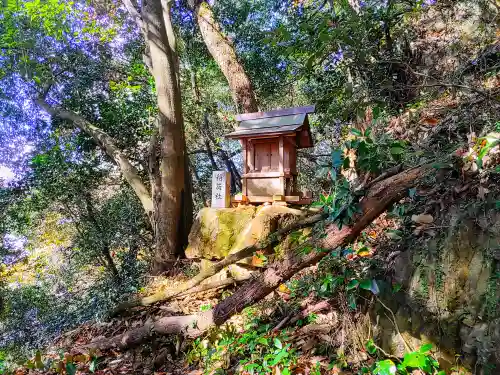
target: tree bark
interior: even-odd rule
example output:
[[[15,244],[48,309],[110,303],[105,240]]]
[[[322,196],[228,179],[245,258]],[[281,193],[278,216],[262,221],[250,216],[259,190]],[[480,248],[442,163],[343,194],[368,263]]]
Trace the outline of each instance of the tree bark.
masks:
[[[159,134],[160,154],[159,163],[160,187],[159,191],[155,191],[154,201],[155,209],[154,219],[155,229],[155,254],[153,266],[153,272],[158,273],[162,271],[165,265],[173,262],[187,242],[187,238],[192,221],[192,202],[190,178],[188,170],[185,146],[180,90],[178,78],[178,62],[175,47],[175,39],[170,18],[170,0],[165,1],[163,6],[161,0],[146,0],[143,6],[142,17],[145,33],[145,38],[150,52],[152,71],[155,80],[158,106],[159,110]]]
[[[326,236],[318,240],[315,244],[315,249],[307,254],[296,252],[289,252],[283,260],[273,263],[257,277],[250,280],[230,296],[215,306],[213,310],[198,314],[183,316],[165,317],[155,322],[151,322],[144,326],[114,337],[89,344],[88,347],[106,349],[114,347],[125,348],[137,345],[150,338],[154,334],[182,334],[193,337],[202,334],[212,326],[224,324],[231,316],[240,312],[245,308],[261,300],[281,284],[289,279],[299,271],[316,263],[335,249],[345,246],[354,241],[365,228],[391,205],[403,197],[409,189],[430,173],[432,166],[429,164],[405,171],[380,182],[372,186],[361,202],[361,212],[352,226],[345,226],[340,230],[336,224],[331,224],[326,227]]]
[[[232,95],[238,111],[245,112],[258,112],[258,107],[254,91],[250,80],[238,59],[232,44],[221,30],[220,26],[216,21],[212,10],[206,1],[199,1],[195,8],[198,25],[204,41],[210,53],[227,79]]]

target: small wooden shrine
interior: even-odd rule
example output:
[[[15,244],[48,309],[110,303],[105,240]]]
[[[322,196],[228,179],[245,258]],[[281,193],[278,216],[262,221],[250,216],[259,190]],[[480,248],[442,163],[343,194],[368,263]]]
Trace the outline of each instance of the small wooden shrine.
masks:
[[[251,203],[258,203],[278,201],[289,202],[295,204],[308,204],[312,201],[310,194],[299,192],[297,186],[297,149],[305,148],[313,146],[309,123],[308,114],[314,112],[315,106],[305,106],[262,112],[242,114],[235,116],[240,125],[235,131],[226,135],[227,138],[237,139],[242,143],[243,161],[242,188],[242,196],[235,196],[235,201],[247,200]]]

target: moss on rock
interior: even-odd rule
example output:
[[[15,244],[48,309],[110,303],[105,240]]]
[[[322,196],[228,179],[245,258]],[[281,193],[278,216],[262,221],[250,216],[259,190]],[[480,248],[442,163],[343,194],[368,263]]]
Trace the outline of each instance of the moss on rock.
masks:
[[[189,236],[189,244],[185,252],[188,258],[223,259],[230,251],[239,235],[253,218],[255,216],[256,208],[252,206],[247,206],[243,207],[222,209],[216,208],[204,208],[200,210],[196,218]]]

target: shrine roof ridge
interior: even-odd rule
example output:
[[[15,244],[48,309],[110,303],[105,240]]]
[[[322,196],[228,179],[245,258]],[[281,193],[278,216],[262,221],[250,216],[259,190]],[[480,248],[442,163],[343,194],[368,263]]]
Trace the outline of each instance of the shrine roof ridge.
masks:
[[[275,117],[286,116],[300,114],[304,114],[313,113],[315,110],[315,105],[308,105],[310,106],[293,107],[274,110],[269,111],[265,112],[245,113],[236,115],[236,120],[240,122],[243,121],[259,119]]]

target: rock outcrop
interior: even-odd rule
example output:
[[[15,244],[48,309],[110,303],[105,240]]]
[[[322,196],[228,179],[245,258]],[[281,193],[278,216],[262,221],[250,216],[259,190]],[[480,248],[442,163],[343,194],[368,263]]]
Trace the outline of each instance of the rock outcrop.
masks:
[[[198,213],[189,236],[189,244],[186,250],[186,257],[191,258],[200,258],[206,260],[219,260],[230,254],[235,253],[264,239],[271,233],[281,228],[288,223],[306,215],[307,211],[288,207],[273,205],[247,206],[235,208],[204,208]],[[248,259],[231,266],[228,270],[232,277],[236,279],[247,278],[253,267]]]

